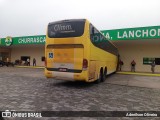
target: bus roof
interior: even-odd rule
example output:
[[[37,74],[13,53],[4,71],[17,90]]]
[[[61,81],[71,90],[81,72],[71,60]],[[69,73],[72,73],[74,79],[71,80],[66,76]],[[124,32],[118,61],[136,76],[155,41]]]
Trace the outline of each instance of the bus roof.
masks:
[[[64,19],[66,20],[61,20],[53,22],[50,22],[49,25],[52,24],[59,23],[66,22],[79,21],[85,21],[87,19]]]

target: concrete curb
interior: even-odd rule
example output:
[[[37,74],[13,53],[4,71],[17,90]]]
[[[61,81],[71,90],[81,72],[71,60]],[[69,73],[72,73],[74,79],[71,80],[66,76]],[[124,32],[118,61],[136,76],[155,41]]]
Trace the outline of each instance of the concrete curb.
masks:
[[[115,73],[121,74],[134,75],[149,76],[156,76],[160,77],[160,74],[155,74],[147,73],[143,73],[131,72],[117,72]]]
[[[38,66],[16,66],[14,67],[21,68],[29,68],[40,69],[44,69],[46,67]]]
[[[160,74],[156,74],[146,73],[132,72],[115,72],[119,74],[133,75],[147,76],[156,76],[160,77]],[[46,67],[40,66],[16,66],[14,67],[21,68],[30,68],[39,69],[43,69]]]

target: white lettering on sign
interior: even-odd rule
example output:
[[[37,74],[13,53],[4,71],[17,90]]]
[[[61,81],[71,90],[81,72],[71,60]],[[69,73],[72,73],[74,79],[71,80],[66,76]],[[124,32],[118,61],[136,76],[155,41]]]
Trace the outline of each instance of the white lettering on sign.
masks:
[[[158,29],[158,36],[160,36],[160,29]]]
[[[155,29],[151,29],[150,32],[150,36],[153,36],[151,37],[156,36],[156,30]]]
[[[127,32],[125,31],[124,30],[123,37],[124,38],[128,38]]]
[[[149,29],[151,30],[145,29],[147,30],[138,30],[134,31],[134,30],[119,32],[118,30],[117,34],[117,38],[122,38],[120,39],[127,38],[132,38],[136,37],[134,38],[147,37],[153,37],[160,36],[160,29]]]
[[[23,44],[29,44],[40,43],[44,43],[46,38],[44,37],[34,37],[30,38],[20,38],[18,39],[18,43]]]
[[[145,30],[142,30],[142,37],[148,37],[148,28],[145,32]]]
[[[119,35],[119,31],[117,34],[117,38],[123,38]]]
[[[102,33],[106,38],[110,40],[111,38],[109,33],[107,31],[106,35],[103,33]]]
[[[124,31],[122,36],[121,37],[119,31],[118,33],[117,36],[118,34],[117,38],[128,38],[127,32],[125,31]]]
[[[110,39],[110,37],[109,33],[106,33],[106,38]]]
[[[64,25],[58,24],[54,26],[54,30],[57,31],[65,31],[72,30],[72,29],[71,25]]]
[[[134,31],[129,31],[129,38],[132,37],[134,37]]]
[[[141,31],[139,30],[138,29],[135,33],[136,37],[141,37]]]

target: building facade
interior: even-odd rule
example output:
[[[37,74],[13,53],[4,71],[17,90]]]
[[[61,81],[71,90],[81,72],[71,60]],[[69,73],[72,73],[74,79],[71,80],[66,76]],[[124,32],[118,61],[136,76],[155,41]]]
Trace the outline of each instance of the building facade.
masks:
[[[141,72],[151,72],[151,64],[154,59],[156,63],[155,70],[155,72],[160,72],[160,26],[151,26],[149,27],[130,28],[122,29],[110,30],[106,30],[102,31],[103,34],[111,40],[116,45],[119,50],[120,58],[123,61],[124,65],[122,66],[122,70],[125,71],[130,71],[131,69],[131,62],[133,59],[136,63],[136,71]]]
[[[30,61],[30,65],[33,65],[33,60],[35,57],[36,61],[36,65],[39,66],[44,66],[44,49],[45,39],[45,35],[40,35],[38,36],[33,36],[17,37],[13,37],[13,38],[8,36],[7,38],[2,38],[0,41],[0,58],[2,61],[6,61],[8,57],[10,61],[11,62],[15,62],[16,60],[20,60],[22,61],[22,65],[26,63],[25,62],[28,58]]]
[[[106,30],[101,31],[104,35],[116,45],[119,50],[120,58],[123,61],[124,65],[122,66],[122,70],[125,71],[130,71],[131,69],[131,62],[133,59],[136,63],[136,71],[141,72],[151,72],[151,65],[150,65],[153,60],[155,60],[156,64],[155,71],[156,72],[160,73],[160,26],[148,26],[150,27],[129,28],[124,29]],[[33,62],[33,58],[35,58],[37,62],[37,66],[44,66],[44,53],[45,35],[40,35],[38,36],[31,36],[17,37],[13,37],[1,38],[0,41],[0,60],[6,61],[7,57],[8,59],[9,57],[10,61],[14,62],[17,60],[21,60],[24,62],[28,57],[32,66]]]

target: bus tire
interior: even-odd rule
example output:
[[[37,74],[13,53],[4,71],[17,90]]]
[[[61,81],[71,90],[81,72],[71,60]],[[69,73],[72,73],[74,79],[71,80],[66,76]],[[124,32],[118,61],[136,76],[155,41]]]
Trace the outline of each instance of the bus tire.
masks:
[[[96,81],[97,84],[103,81],[103,70],[100,70],[99,77]]]
[[[107,73],[107,69],[105,68],[103,75],[102,83],[103,82],[106,80]]]

